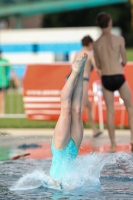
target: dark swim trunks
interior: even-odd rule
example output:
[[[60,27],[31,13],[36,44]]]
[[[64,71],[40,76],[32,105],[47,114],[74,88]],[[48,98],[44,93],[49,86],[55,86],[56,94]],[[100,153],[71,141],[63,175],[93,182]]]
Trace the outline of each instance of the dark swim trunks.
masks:
[[[118,74],[116,75],[103,75],[102,78],[102,83],[105,89],[109,90],[109,91],[113,92],[117,90],[122,86],[125,81],[125,76],[122,74]]]

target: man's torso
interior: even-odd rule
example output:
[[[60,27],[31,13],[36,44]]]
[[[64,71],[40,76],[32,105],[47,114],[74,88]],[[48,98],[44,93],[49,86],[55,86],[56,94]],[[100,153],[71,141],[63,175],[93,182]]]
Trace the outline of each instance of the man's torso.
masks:
[[[106,35],[103,35],[96,41],[94,45],[95,45],[95,52],[99,62],[102,73],[102,75],[108,75],[119,74],[123,74],[123,70],[121,65],[120,62],[120,53],[121,37],[119,36],[117,36],[110,34]]]

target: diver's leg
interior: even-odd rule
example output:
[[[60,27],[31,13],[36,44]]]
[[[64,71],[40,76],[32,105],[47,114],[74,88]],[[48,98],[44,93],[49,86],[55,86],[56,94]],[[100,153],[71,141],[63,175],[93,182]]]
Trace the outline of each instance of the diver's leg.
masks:
[[[76,61],[73,63],[72,68],[72,72],[63,89],[62,88],[61,97],[61,111],[59,119],[55,128],[54,137],[54,142],[55,148],[60,149],[61,149],[65,148],[71,136],[70,137],[71,125],[71,119],[72,113],[71,102],[73,93],[75,89],[76,80],[78,83],[78,78],[84,64],[85,64],[87,57],[86,53],[84,56],[84,54],[82,55],[77,57]]]

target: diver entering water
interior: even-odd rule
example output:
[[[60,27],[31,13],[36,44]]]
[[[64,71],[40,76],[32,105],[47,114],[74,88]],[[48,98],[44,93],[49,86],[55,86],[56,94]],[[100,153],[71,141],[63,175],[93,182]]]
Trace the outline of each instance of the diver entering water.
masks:
[[[81,144],[83,136],[83,126],[81,114],[82,112],[82,105],[83,83],[83,78],[84,68],[87,58],[88,57],[86,53],[82,53],[84,54],[79,55],[75,61],[72,66],[72,71],[68,80],[63,88],[61,92],[61,111],[60,116],[56,125],[53,137],[51,149],[52,151],[52,162],[50,170],[50,174],[56,184],[56,182],[61,182],[61,179],[67,168],[72,161],[76,158],[78,154],[79,148]]]
[[[19,189],[23,190],[27,187],[30,189],[36,188],[41,186],[53,189],[64,189],[68,186],[74,186],[76,181],[83,183],[79,177],[79,181],[78,181],[76,172],[80,172],[83,168],[75,162],[79,159],[76,159],[83,138],[83,134],[82,111],[82,105],[83,83],[83,78],[84,68],[86,61],[88,57],[87,52],[79,55],[75,61],[72,66],[72,71],[68,80],[63,88],[61,92],[61,111],[59,119],[56,125],[53,137],[51,146],[52,154],[52,162],[50,172],[43,173],[38,171],[28,174],[20,179],[10,190],[19,190]],[[84,170],[84,176],[80,173],[85,183],[86,179],[86,174],[91,175],[88,172],[89,168],[88,163]],[[96,162],[94,168],[93,163],[93,158],[90,167],[92,173],[92,165],[96,174],[95,166],[97,168]],[[33,180],[31,179],[35,177],[37,181],[31,181]],[[101,165],[103,159],[98,162]],[[102,168],[98,168],[97,174],[99,174],[99,170]],[[77,165],[80,167],[76,170]],[[99,182],[99,176],[97,176],[98,180]],[[75,180],[73,185],[72,181]]]

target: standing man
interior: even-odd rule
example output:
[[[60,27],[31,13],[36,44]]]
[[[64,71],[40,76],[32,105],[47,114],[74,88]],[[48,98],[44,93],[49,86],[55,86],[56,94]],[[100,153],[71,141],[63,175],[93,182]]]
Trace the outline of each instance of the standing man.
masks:
[[[93,47],[93,42],[92,38],[88,35],[83,38],[81,42],[82,42],[82,47],[81,51],[78,52],[75,57],[75,61],[77,57],[81,54],[86,52],[88,56],[88,58],[85,65],[83,77],[83,89],[82,106],[82,110],[83,112],[84,108],[87,108],[87,113],[91,128],[92,128],[93,132],[93,137],[98,137],[102,132],[98,130],[94,122],[92,112],[92,105],[90,101],[88,99],[88,85],[89,81],[90,73],[92,69],[92,65],[93,66],[99,75],[99,71],[96,67],[96,66],[93,53],[92,51]]]
[[[115,134],[114,117],[114,91],[118,90],[122,99],[123,99],[126,109],[128,113],[129,124],[131,132],[131,151],[133,151],[133,109],[131,93],[128,85],[125,79],[125,77],[123,73],[123,68],[125,65],[127,61],[126,59],[125,42],[123,37],[114,35],[111,33],[112,25],[112,20],[110,15],[106,13],[100,13],[97,17],[97,22],[99,26],[102,30],[102,34],[99,38],[94,44],[94,54],[97,67],[101,70],[101,74],[102,74],[101,78],[103,90],[103,95],[105,100],[107,113],[107,126],[109,133],[111,143],[111,147],[110,152],[115,152],[116,150]],[[122,60],[120,63],[120,56]]]
[[[14,71],[10,69],[12,68],[9,65],[8,60],[2,57],[2,51],[0,51],[0,114],[4,114],[5,112],[5,104],[4,95],[6,90],[8,89],[9,85],[9,75],[11,70],[11,74],[14,82],[14,84],[17,88],[19,85],[19,81]]]

